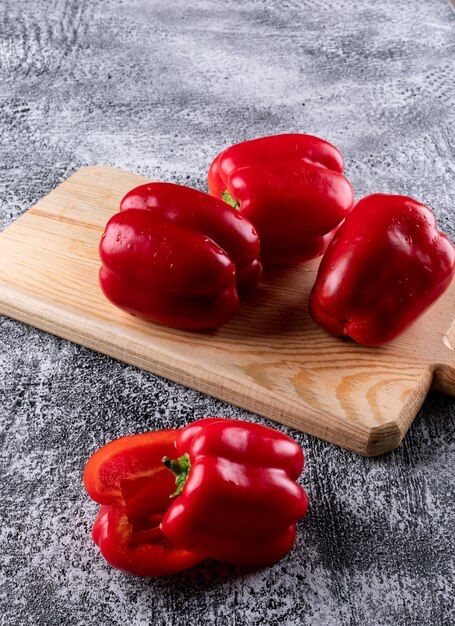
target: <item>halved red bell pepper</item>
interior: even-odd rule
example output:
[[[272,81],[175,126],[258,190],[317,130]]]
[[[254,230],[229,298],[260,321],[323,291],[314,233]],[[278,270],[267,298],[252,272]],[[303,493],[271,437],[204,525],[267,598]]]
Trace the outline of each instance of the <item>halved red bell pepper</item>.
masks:
[[[197,554],[175,545],[161,532],[160,525],[163,515],[171,503],[170,496],[175,486],[172,475],[161,462],[164,455],[172,455],[175,451],[176,430],[164,430],[125,437],[112,441],[94,453],[87,463],[84,474],[84,484],[91,498],[102,505],[95,522],[92,535],[104,558],[113,566],[126,572],[142,576],[163,576],[189,568],[204,559],[205,555]]]
[[[258,236],[250,222],[227,204],[191,188],[169,183],[150,183],[131,190],[121,201],[121,211],[109,220],[100,243],[99,251],[102,264],[99,274],[101,288],[110,301],[127,312],[170,326],[186,329],[215,328],[231,319],[239,307],[239,292],[244,293],[252,290],[260,280],[259,243]]]
[[[292,547],[295,539],[296,523],[307,512],[308,500],[304,489],[295,482],[303,469],[304,459],[302,450],[295,441],[273,429],[257,424],[234,420],[212,418],[195,422],[182,431],[177,438],[178,461],[165,460],[166,464],[177,476],[176,499],[166,512],[161,523],[162,532],[173,542],[194,552],[202,552],[211,558],[239,565],[254,567],[269,565],[284,557]]]
[[[324,252],[336,228],[353,207],[354,197],[352,186],[343,175],[343,158],[337,148],[320,138],[303,134],[285,134],[255,139],[231,146],[215,157],[209,169],[208,182],[210,193],[217,198],[223,198],[254,224],[261,241],[261,259],[265,265],[271,265],[295,263],[316,257]]]
[[[368,345],[378,345],[392,340],[409,327],[449,286],[455,271],[455,248],[445,235],[437,230],[434,214],[428,207],[408,197],[382,194],[374,194],[360,200],[340,227],[322,259],[315,284],[310,295],[309,304],[310,312],[316,323],[333,335],[348,335],[357,342]]]

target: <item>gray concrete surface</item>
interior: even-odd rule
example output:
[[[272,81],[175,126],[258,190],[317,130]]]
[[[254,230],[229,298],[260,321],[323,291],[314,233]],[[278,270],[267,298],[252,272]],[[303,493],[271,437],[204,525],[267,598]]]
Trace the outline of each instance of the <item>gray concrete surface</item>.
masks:
[[[375,191],[410,194],[434,208],[441,228],[454,238],[454,84],[455,27],[453,10],[446,0],[289,0],[165,1],[151,0],[2,0],[0,7],[0,228],[7,225],[81,165],[107,163],[157,178],[205,188],[205,174],[212,156],[224,146],[254,136],[293,131],[317,134],[341,147],[358,198]],[[307,467],[302,479],[311,499],[311,511],[300,525],[295,550],[276,566],[253,574],[210,561],[171,579],[143,580],[126,576],[106,566],[91,541],[90,529],[97,508],[85,495],[81,480],[85,460],[100,445],[116,437],[153,428],[182,426],[195,418],[216,414],[266,422],[258,417],[3,317],[0,321],[0,426],[1,430],[0,621],[3,626],[53,625],[235,625],[400,626],[454,624],[455,409],[453,399],[432,393],[426,402],[402,446],[394,452],[370,461],[293,431],[307,453]]]

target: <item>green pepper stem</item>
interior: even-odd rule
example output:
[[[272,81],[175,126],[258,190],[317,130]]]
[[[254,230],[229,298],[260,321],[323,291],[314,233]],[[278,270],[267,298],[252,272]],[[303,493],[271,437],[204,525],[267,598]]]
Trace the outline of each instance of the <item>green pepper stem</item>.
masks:
[[[239,209],[240,205],[237,201],[233,199],[229,192],[226,190],[224,191],[223,191],[221,195],[223,200],[231,206],[236,209]]]
[[[175,483],[177,487],[176,491],[170,495],[170,499],[181,495],[184,486],[188,478],[191,466],[190,457],[188,453],[185,453],[176,460],[171,459],[167,456],[163,457],[162,462],[175,476]]]

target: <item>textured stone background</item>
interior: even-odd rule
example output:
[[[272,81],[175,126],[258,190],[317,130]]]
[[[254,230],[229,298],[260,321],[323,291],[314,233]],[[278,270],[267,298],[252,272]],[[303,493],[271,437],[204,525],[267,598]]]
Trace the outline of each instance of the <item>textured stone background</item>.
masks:
[[[321,135],[341,148],[358,197],[376,191],[407,193],[434,207],[440,226],[455,239],[454,208],[455,34],[453,10],[447,0],[244,0],[211,1],[161,0],[2,0],[0,4],[0,189],[0,228],[8,224],[81,165],[107,163],[159,178],[205,188],[205,173],[213,155],[228,144],[264,134],[297,131]],[[276,624],[317,626],[454,624],[455,409],[453,399],[434,394],[429,397],[400,449],[377,459],[365,459],[298,433],[292,433],[307,451],[307,468],[302,479],[311,499],[311,511],[300,526],[297,545],[292,553],[273,568],[250,574],[210,561],[171,579],[143,580],[126,576],[105,566],[89,536],[96,507],[85,495],[80,479],[86,459],[98,446],[118,436],[158,427],[182,426],[195,418],[213,414],[265,420],[8,319],[0,318],[1,523],[0,618],[1,625],[153,625],[214,624],[219,626]]]

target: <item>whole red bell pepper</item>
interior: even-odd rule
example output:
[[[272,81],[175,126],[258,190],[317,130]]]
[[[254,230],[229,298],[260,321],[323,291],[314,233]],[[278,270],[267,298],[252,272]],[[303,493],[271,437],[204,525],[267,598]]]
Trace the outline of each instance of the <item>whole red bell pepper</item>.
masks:
[[[382,194],[374,194],[360,200],[340,227],[322,259],[315,284],[310,295],[309,304],[310,313],[316,322],[331,334],[339,336],[347,335],[359,343],[367,345],[379,345],[392,340],[412,324],[449,286],[455,271],[455,248],[445,235],[438,232],[434,215],[428,207],[408,197]]]
[[[354,197],[352,186],[343,175],[343,158],[337,148],[320,138],[303,134],[285,134],[255,139],[231,146],[215,157],[209,169],[208,182],[210,193],[217,198],[222,198],[236,208],[255,225],[261,241],[261,259],[265,265],[271,265],[295,263],[316,257],[324,252],[336,228],[353,207]]]
[[[159,576],[181,571],[208,557],[244,566],[264,566],[281,559],[291,548],[295,539],[295,523],[306,513],[308,502],[305,491],[295,482],[303,469],[304,459],[302,451],[296,442],[271,428],[235,420],[209,418],[194,422],[184,429],[152,432],[121,438],[106,445],[93,454],[85,467],[84,482],[90,497],[102,505],[94,525],[92,536],[105,559],[113,566],[127,572],[144,576]],[[178,461],[169,460],[175,453],[180,457]]]
[[[261,265],[258,259],[259,249],[258,236],[250,222],[227,204],[191,188],[169,183],[150,183],[131,190],[121,201],[121,211],[109,220],[101,240],[99,250],[102,266],[99,273],[100,286],[109,301],[128,312],[170,326],[186,329],[215,328],[231,319],[239,307],[239,292],[244,293],[252,290],[260,280]]]
[[[104,558],[113,566],[125,572],[143,576],[161,576],[187,569],[204,559],[205,555],[193,553],[175,545],[161,532],[160,525],[164,513],[170,505],[170,495],[174,488],[174,476],[162,465],[162,456],[174,453],[177,430],[165,430],[124,437],[111,442],[101,448],[89,459],[84,472],[84,484],[91,498],[102,505],[95,522],[92,535]]]
[[[165,463],[177,476],[177,488],[175,500],[166,512],[161,523],[161,530],[172,542],[194,552],[201,552],[214,559],[239,565],[254,567],[269,565],[284,557],[295,541],[296,523],[307,511],[308,501],[305,491],[295,482],[303,469],[304,459],[300,446],[290,438],[270,428],[257,424],[225,419],[207,419],[193,423],[179,434],[176,441],[178,460],[165,459]]]

